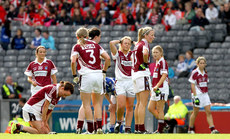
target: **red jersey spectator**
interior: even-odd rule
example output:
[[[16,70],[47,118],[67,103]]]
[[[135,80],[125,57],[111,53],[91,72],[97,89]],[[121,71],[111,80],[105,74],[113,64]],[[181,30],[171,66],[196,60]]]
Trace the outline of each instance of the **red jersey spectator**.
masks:
[[[127,24],[128,22],[127,23],[127,18],[125,12],[126,9],[127,11],[126,7],[125,9],[123,9],[118,17],[115,22],[117,24]]]
[[[90,3],[89,4],[89,10],[91,13],[94,19],[95,18],[97,17],[97,11],[95,7],[93,2],[92,2]]]
[[[40,9],[38,14],[35,14],[34,18],[33,19],[33,25],[36,26],[40,26],[44,25],[44,20],[46,17],[44,15],[44,10],[42,9]]]
[[[106,3],[103,1],[105,0],[98,0],[100,1],[96,3],[95,7],[98,12],[101,8],[101,2],[102,4],[103,2],[106,7]]]
[[[70,11],[71,13],[70,12],[71,17],[72,17],[74,13],[74,9],[79,9],[82,16],[86,15],[85,14],[83,10],[84,9],[80,7],[80,4],[77,0],[74,4],[74,7],[70,9],[72,10]]]

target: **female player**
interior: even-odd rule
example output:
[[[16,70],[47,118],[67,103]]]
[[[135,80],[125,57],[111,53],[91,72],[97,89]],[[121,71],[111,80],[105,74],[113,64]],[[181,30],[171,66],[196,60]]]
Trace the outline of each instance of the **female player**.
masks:
[[[210,99],[208,93],[208,86],[207,88],[208,80],[208,76],[206,70],[205,72],[206,60],[204,57],[198,57],[196,61],[197,65],[197,69],[193,70],[191,75],[189,79],[190,84],[191,82],[191,86],[193,105],[193,112],[190,118],[189,124],[189,128],[188,133],[190,133],[194,134],[194,124],[195,120],[200,108],[203,107],[204,107],[206,113],[207,119],[211,133],[219,133],[219,131],[215,129],[212,116],[210,109],[211,105]]]
[[[23,132],[27,132],[33,134],[47,134],[51,131],[50,130],[48,123],[49,118],[51,115],[53,109],[60,99],[62,97],[70,96],[74,91],[74,85],[67,81],[62,81],[58,84],[54,84],[45,86],[29,99],[23,108],[23,118],[25,122],[29,122],[31,126],[32,127],[29,127],[14,123],[12,123],[11,130],[11,134],[13,134]]]
[[[83,28],[79,28],[76,32],[76,36],[78,40],[77,44],[73,46],[71,56],[71,66],[72,72],[74,79],[75,82],[78,82],[79,80],[76,73],[76,62],[78,63],[77,68],[78,72],[80,76],[80,93],[85,114],[86,120],[87,118],[88,132],[86,133],[92,133],[94,129],[93,126],[93,116],[91,106],[91,96],[92,92],[94,92],[92,96],[94,100],[97,100],[94,104],[95,115],[94,115],[97,121],[97,125],[98,129],[97,133],[101,134],[102,132],[102,108],[100,102],[101,95],[100,95],[103,90],[103,76],[105,80],[106,72],[106,71],[109,65],[110,67],[110,58],[109,56],[104,50],[101,46],[89,40],[87,40],[88,36],[88,31],[87,29],[82,27]],[[105,59],[105,63],[103,68],[103,72],[101,69],[101,61],[100,56]]]
[[[53,84],[57,84],[57,81],[55,73],[57,73],[57,71],[56,67],[53,62],[45,57],[46,55],[46,50],[44,46],[38,46],[36,49],[35,53],[36,57],[35,61],[31,62],[24,73],[24,74],[28,76],[28,82],[31,83],[31,90],[32,96],[35,94],[43,87],[51,84],[51,80],[52,78]]]
[[[89,38],[90,40],[88,41],[91,41],[97,44],[99,44],[101,37],[101,32],[98,28],[94,27],[90,29],[89,30]],[[82,104],[79,110],[78,120],[77,129],[76,133],[79,134],[83,133],[82,132],[83,124],[84,124],[85,114],[84,109]],[[93,107],[96,103],[94,102],[100,101],[101,106],[102,108],[102,105],[104,96],[103,94],[101,95],[99,100],[95,100],[94,98],[96,97],[92,97],[92,99]],[[97,123],[95,118],[94,120],[94,130],[96,133],[97,129]],[[94,114],[95,116],[95,112],[94,110]],[[94,95],[93,93],[92,96]]]
[[[152,86],[152,92],[150,101],[148,105],[148,110],[154,115],[157,120],[158,118],[158,127],[157,131],[154,132],[157,133],[162,133],[165,126],[166,125],[164,121],[164,110],[165,102],[167,101],[169,93],[168,76],[168,66],[166,61],[163,56],[163,49],[161,46],[157,45],[152,50],[152,54],[154,58],[156,61],[156,65],[154,69],[153,75]]]
[[[151,89],[150,83],[150,72],[148,66],[150,58],[149,45],[154,39],[155,38],[154,34],[154,30],[150,27],[143,27],[145,28],[140,28],[138,31],[138,41],[134,48],[132,62],[133,66],[132,67],[132,77],[134,88],[134,93],[136,94],[137,102],[136,107],[134,112],[135,118],[135,132],[138,133],[148,133],[145,129],[144,123],[145,117],[145,110],[148,100],[149,93]]]
[[[117,96],[117,123],[115,127],[115,133],[119,133],[123,118],[124,113],[126,107],[125,133],[131,133],[131,124],[133,116],[133,105],[135,97],[135,95],[133,91],[133,86],[131,73],[132,65],[131,57],[132,53],[130,50],[132,43],[132,41],[130,37],[126,36],[120,40],[116,40],[110,41],[110,47],[112,55],[112,57],[115,62],[115,67],[116,83],[115,88]],[[118,51],[115,44],[119,44],[120,42],[120,47]]]

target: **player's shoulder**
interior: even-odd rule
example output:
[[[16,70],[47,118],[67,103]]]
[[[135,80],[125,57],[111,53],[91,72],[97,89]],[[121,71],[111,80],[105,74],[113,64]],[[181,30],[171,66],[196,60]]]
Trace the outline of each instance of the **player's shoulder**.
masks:
[[[199,73],[197,68],[195,69],[191,72],[191,76],[197,76],[198,74]]]

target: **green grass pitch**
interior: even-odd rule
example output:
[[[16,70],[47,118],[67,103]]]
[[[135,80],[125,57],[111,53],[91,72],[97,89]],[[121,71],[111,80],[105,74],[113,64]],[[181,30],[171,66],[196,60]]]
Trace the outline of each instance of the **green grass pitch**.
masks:
[[[86,135],[80,134],[82,135],[77,134],[73,134],[65,133],[50,135],[41,135],[23,134],[17,134],[13,135],[9,134],[2,134],[4,133],[0,134],[0,139],[92,139],[90,138],[95,139],[230,139],[230,134],[155,134],[147,135],[143,134],[139,135],[135,134],[112,134],[94,135]]]

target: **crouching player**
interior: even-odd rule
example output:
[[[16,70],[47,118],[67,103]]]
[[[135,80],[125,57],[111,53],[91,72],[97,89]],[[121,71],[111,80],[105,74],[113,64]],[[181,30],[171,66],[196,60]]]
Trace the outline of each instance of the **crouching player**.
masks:
[[[29,99],[23,108],[23,117],[25,122],[29,122],[31,126],[32,127],[27,127],[19,124],[13,123],[12,122],[11,130],[11,134],[13,134],[23,132],[27,132],[33,134],[47,134],[51,131],[48,124],[48,120],[51,114],[53,109],[60,99],[62,97],[70,96],[74,91],[74,86],[70,82],[64,81],[62,81],[58,84],[54,84],[45,86]]]
[[[207,119],[211,133],[218,133],[220,132],[216,130],[214,126],[212,115],[210,109],[211,105],[210,99],[208,93],[208,89],[207,85],[208,81],[208,76],[206,70],[205,72],[206,60],[204,57],[198,57],[196,61],[197,65],[197,68],[194,70],[193,71],[189,79],[189,81],[191,84],[192,98],[194,106],[193,107],[193,112],[190,118],[189,124],[189,128],[188,133],[190,133],[194,134],[194,124],[195,120],[200,108],[203,107],[204,107],[206,113]]]

